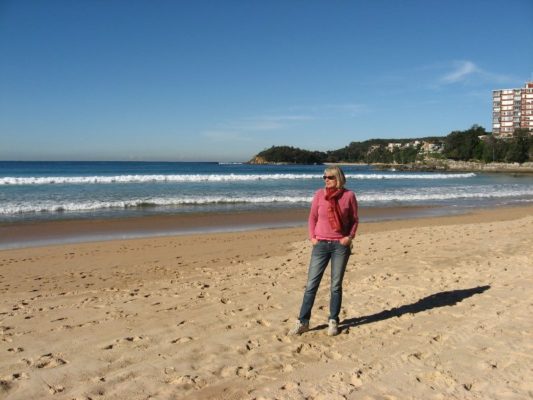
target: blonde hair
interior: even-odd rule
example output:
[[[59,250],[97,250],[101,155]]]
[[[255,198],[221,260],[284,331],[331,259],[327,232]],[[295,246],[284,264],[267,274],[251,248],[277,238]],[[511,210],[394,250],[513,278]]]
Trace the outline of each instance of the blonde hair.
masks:
[[[330,175],[335,176],[336,180],[336,185],[337,189],[339,189],[344,188],[345,182],[346,184],[346,179],[344,173],[340,167],[336,166],[330,166],[332,167],[327,167],[324,172],[325,175]]]

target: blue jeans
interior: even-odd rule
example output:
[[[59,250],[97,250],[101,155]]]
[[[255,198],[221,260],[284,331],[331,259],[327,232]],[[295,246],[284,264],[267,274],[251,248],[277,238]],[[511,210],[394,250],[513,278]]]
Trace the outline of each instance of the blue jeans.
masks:
[[[308,323],[311,317],[311,311],[315,300],[316,294],[324,272],[331,259],[331,278],[330,313],[329,318],[339,322],[339,316],[342,300],[342,282],[348,260],[351,252],[350,247],[344,246],[337,241],[326,241],[320,240],[313,248],[308,273],[308,278],[301,308],[299,316],[299,320],[303,323]]]

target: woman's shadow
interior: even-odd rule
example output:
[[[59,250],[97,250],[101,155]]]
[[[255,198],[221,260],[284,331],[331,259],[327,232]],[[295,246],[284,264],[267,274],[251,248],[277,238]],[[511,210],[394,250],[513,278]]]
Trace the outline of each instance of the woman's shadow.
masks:
[[[472,288],[440,292],[423,298],[414,303],[387,310],[374,314],[365,316],[346,319],[340,322],[339,326],[340,330],[348,328],[381,321],[395,317],[399,317],[405,314],[414,314],[435,308],[447,306],[452,306],[476,294],[480,294],[491,288],[489,284]],[[312,329],[316,330],[327,327],[327,325],[321,325]]]
[[[440,292],[423,298],[414,303],[382,311],[378,313],[366,316],[352,318],[343,320],[340,325],[341,328],[347,328],[380,321],[395,317],[399,317],[405,314],[414,314],[435,308],[447,306],[452,306],[476,294],[480,294],[491,288],[489,284],[472,288]]]

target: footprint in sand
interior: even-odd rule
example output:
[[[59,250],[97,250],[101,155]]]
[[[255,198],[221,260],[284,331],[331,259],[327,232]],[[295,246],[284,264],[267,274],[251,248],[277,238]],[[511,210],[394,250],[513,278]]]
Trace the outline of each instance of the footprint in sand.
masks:
[[[236,346],[235,348],[239,354],[243,355],[251,351],[260,347],[261,346],[259,342],[260,341],[258,341],[254,339],[250,339],[242,346]]]
[[[249,321],[244,324],[244,327],[249,328],[253,326],[258,325],[268,327],[271,325],[270,322],[269,322],[265,320],[261,319],[259,320],[253,320]]]
[[[248,379],[252,379],[258,375],[257,371],[255,371],[253,367],[249,365],[246,365],[242,366],[238,366],[235,370],[235,375],[242,378]]]
[[[361,378],[362,376],[362,371],[358,370],[350,373],[348,372],[338,372],[334,374],[329,377],[329,381],[333,383],[341,383],[347,385],[352,388],[357,388],[362,386],[363,382]]]
[[[11,348],[7,349],[8,352],[19,353],[19,352],[23,352],[24,350],[25,349],[21,347],[17,347],[15,348]]]
[[[280,389],[285,391],[286,390],[293,391],[291,390],[296,390],[300,385],[300,383],[298,382],[292,381],[283,385]]]
[[[187,336],[188,337],[183,337],[172,340],[170,343],[174,344],[178,344],[185,343],[195,340],[194,338]]]
[[[242,366],[226,366],[222,368],[215,374],[223,378],[235,377],[236,376],[248,379],[250,379],[257,376],[257,371],[255,371],[253,367],[249,365]]]
[[[289,336],[273,335],[272,338],[277,341],[283,343],[292,343],[292,341],[290,337]]]
[[[52,385],[48,384],[45,382],[48,387],[48,389],[49,393],[53,395],[63,392],[65,389],[65,387],[61,385]]]
[[[339,372],[334,374],[330,376],[325,385],[320,385],[315,389],[322,393],[318,394],[315,398],[317,400],[323,399],[326,400],[346,399],[355,389],[361,385],[355,380],[356,384],[354,385],[348,373]]]
[[[301,343],[296,346],[293,351],[293,354],[301,354],[312,353],[316,355],[318,355],[324,352],[325,348],[322,346],[320,346],[308,343]]]
[[[33,366],[39,369],[41,369],[54,368],[62,365],[67,364],[67,361],[63,359],[60,355],[58,355],[51,353],[47,353],[49,354],[42,355],[34,364],[33,362]]]
[[[127,337],[119,340],[122,342],[136,342],[145,339],[144,337],[140,336],[135,336],[131,337]]]
[[[407,361],[414,364],[421,364],[422,360],[428,357],[422,353],[423,352],[417,351],[417,352],[411,353],[407,355],[405,354],[401,356],[402,361]]]
[[[248,340],[245,347],[249,351],[254,349],[260,347],[260,345],[259,341],[255,340]]]
[[[330,359],[335,360],[339,360],[343,358],[343,356],[341,353],[334,351],[324,351],[319,358],[328,360]]]
[[[146,339],[146,337],[140,336],[133,336],[131,337],[126,337],[121,339],[117,339],[116,338],[115,343],[107,345],[108,346],[103,347],[104,350],[110,350],[118,346],[118,345],[141,341]]]
[[[167,368],[163,371],[165,376],[164,381],[166,384],[177,385],[182,389],[199,389],[206,385],[206,380],[196,375],[182,375],[176,372],[174,368]]]
[[[17,382],[17,381],[25,379],[29,379],[29,375],[25,373],[16,373],[9,375],[0,377],[0,393],[10,391]]]
[[[418,382],[440,390],[444,390],[457,385],[458,382],[456,380],[449,371],[445,371],[441,372],[437,370],[435,370],[416,376],[417,383]]]
[[[13,336],[13,333],[11,332],[14,328],[10,326],[0,326],[0,336],[6,336],[8,337]]]

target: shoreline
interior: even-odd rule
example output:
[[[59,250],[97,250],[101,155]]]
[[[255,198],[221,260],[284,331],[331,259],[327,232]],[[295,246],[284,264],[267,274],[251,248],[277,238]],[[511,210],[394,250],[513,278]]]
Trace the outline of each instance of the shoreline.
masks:
[[[353,162],[325,162],[313,165],[336,166],[365,166],[374,168],[377,170],[384,170],[393,169],[406,172],[470,172],[493,173],[522,174],[533,174],[533,162],[517,163],[511,163],[495,162],[487,163],[471,161],[457,161],[449,159],[437,159],[433,160],[427,160],[423,162],[417,162],[404,164],[392,163],[375,163]],[[274,162],[252,163],[248,162],[248,164],[255,165],[312,165],[310,164],[302,164],[286,162]]]
[[[428,160],[422,163],[409,163],[405,164],[383,163],[373,163],[369,164],[361,163],[345,163],[341,162],[335,163],[324,163],[324,165],[351,166],[369,166],[379,170],[387,170],[392,169],[405,172],[471,172],[512,174],[533,174],[533,162],[527,162],[522,164],[514,163],[502,163],[498,162],[490,163],[475,162],[457,161],[447,159],[443,160]]]
[[[298,228],[305,228],[307,224],[308,208],[217,213],[202,213],[125,217],[105,219],[79,219],[19,222],[15,223],[0,223],[0,251],[17,249],[81,243],[194,235],[245,232],[269,229]],[[421,219],[450,218],[458,216],[489,212],[493,209],[484,207],[451,209],[447,207],[410,206],[400,207],[376,207],[360,208],[359,216],[361,224],[389,221],[408,221]],[[497,212],[522,211],[533,213],[533,205],[496,206]]]

